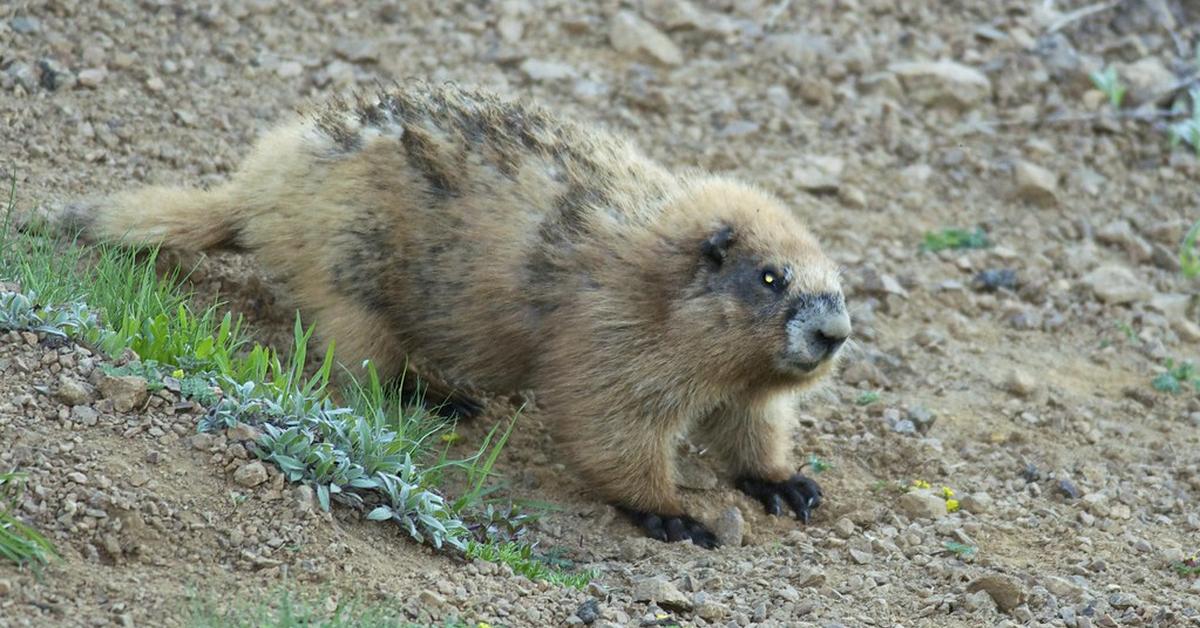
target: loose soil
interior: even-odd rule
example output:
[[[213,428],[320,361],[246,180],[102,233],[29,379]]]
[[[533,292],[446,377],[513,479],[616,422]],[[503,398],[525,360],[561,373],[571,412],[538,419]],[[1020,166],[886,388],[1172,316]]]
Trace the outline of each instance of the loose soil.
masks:
[[[879,0],[566,2],[108,1],[8,1],[0,16],[0,179],[15,176],[19,209],[148,183],[212,184],[226,178],[257,135],[292,108],[343,90],[412,77],[481,85],[632,134],[646,151],[674,167],[698,166],[735,175],[779,194],[803,215],[844,269],[857,337],[841,375],[801,406],[795,457],[832,463],[819,477],[827,499],[810,525],[771,516],[732,488],[703,455],[690,454],[685,483],[692,512],[744,544],[712,551],[644,539],[611,508],[592,501],[557,454],[536,409],[524,414],[499,464],[518,496],[553,503],[530,537],[600,576],[585,592],[532,582],[492,564],[455,560],[344,510],[323,513],[271,469],[264,484],[247,489],[232,478],[248,462],[244,446],[226,436],[196,438],[197,410],[159,393],[130,413],[101,398],[68,405],[55,395],[62,378],[93,382],[99,358],[76,346],[56,347],[14,333],[0,336],[0,465],[29,472],[29,489],[16,511],[56,542],[64,558],[37,573],[0,564],[0,625],[185,625],[197,600],[229,608],[277,598],[281,586],[331,605],[355,597],[423,624],[453,618],[496,625],[570,625],[592,619],[583,604],[596,600],[599,625],[643,625],[666,618],[684,625],[904,625],[1175,626],[1200,624],[1200,579],[1180,576],[1170,565],[1200,550],[1200,393],[1163,393],[1150,385],[1168,359],[1200,358],[1196,283],[1181,274],[1176,253],[1187,229],[1199,216],[1196,156],[1167,142],[1168,113],[1195,75],[1200,8],[1182,0],[1104,2],[1083,16],[1084,2]],[[199,295],[221,294],[253,323],[258,341],[279,342],[290,334],[291,310],[251,257],[219,255],[185,261]],[[985,230],[992,247],[922,252],[923,233],[946,227]],[[1113,63],[1130,87],[1119,118],[1087,74]],[[461,426],[464,453],[512,409]],[[629,24],[628,10],[662,36],[610,37],[610,24]],[[1016,274],[1001,287],[976,275],[1008,269]],[[947,514],[940,487],[956,490],[959,511]],[[897,491],[914,480],[928,481],[930,491]],[[946,549],[948,541],[975,548],[968,556]]]

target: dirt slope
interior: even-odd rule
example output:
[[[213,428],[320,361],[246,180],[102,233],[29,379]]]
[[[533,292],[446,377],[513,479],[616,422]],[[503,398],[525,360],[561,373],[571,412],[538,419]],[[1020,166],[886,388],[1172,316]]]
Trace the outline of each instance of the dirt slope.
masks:
[[[0,165],[4,180],[15,172],[20,207],[149,182],[211,183],[227,176],[254,137],[291,107],[342,89],[411,76],[484,85],[628,132],[664,163],[731,172],[780,194],[804,214],[845,269],[859,337],[842,376],[803,406],[797,459],[813,454],[835,465],[820,476],[828,501],[810,527],[771,518],[725,485],[688,493],[696,513],[746,541],[714,552],[643,540],[609,508],[578,497],[582,486],[562,466],[536,412],[526,416],[500,464],[526,497],[558,503],[534,537],[602,575],[588,592],[558,589],[433,554],[389,530],[340,512],[327,517],[275,476],[252,490],[232,481],[244,453],[239,443],[193,437],[196,413],[164,397],[135,412],[118,412],[107,399],[63,403],[51,394],[62,376],[88,381],[95,361],[73,346],[55,349],[0,335],[0,467],[29,470],[32,487],[19,511],[57,541],[67,559],[37,577],[0,565],[0,625],[179,625],[192,595],[227,601],[270,594],[286,575],[302,593],[362,596],[403,609],[417,623],[453,617],[499,625],[576,624],[581,603],[596,598],[602,622],[633,626],[664,613],[685,625],[1195,625],[1200,623],[1200,580],[1179,577],[1168,564],[1200,550],[1200,395],[1159,393],[1149,385],[1168,357],[1200,359],[1196,281],[1183,278],[1174,255],[1190,223],[1200,218],[1195,155],[1168,147],[1163,112],[1195,67],[1200,9],[1184,0],[1126,0],[1079,18],[1082,2],[889,0],[561,2],[20,1],[0,6]],[[200,292],[230,296],[268,340],[286,336],[291,314],[252,259],[224,255],[207,260],[196,275]],[[994,246],[980,250],[922,253],[922,234],[948,226],[985,229]],[[1112,118],[1086,74],[1115,63],[1130,86],[1124,118]],[[938,497],[921,500],[880,485],[917,480],[953,487],[963,508],[948,515]],[[988,291],[974,280],[980,270],[1015,270],[1015,286]],[[703,456],[685,481],[697,487],[714,483]],[[463,427],[468,447],[502,416]],[[632,14],[662,35],[627,38]],[[946,550],[948,540],[978,548],[966,561]],[[866,390],[880,393],[874,404],[856,404]]]

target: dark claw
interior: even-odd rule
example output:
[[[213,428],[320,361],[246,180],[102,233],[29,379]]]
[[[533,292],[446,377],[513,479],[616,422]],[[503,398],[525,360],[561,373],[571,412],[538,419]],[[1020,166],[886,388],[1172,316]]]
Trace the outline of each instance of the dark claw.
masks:
[[[774,482],[748,477],[741,478],[735,483],[738,489],[763,503],[768,514],[781,515],[783,511],[783,502],[787,504],[799,519],[806,524],[810,521],[812,512],[821,504],[822,490],[816,482],[800,474],[796,474],[784,482]]]
[[[706,549],[712,549],[719,545],[715,535],[702,523],[687,515],[673,516],[661,516],[648,512],[638,511],[623,507],[617,508],[629,518],[651,538],[667,542],[674,542],[690,540],[695,544]]]

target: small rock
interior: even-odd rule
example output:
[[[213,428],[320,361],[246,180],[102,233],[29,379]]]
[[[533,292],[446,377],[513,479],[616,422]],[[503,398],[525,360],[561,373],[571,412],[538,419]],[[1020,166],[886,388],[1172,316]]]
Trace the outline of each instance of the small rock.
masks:
[[[73,482],[80,485],[87,485],[88,481],[88,477],[83,473],[78,471],[67,474],[67,478]]]
[[[690,611],[693,603],[673,584],[664,577],[659,576],[642,579],[634,585],[633,600],[641,602],[655,602],[665,609],[677,611]]]
[[[96,425],[99,417],[99,413],[89,405],[76,405],[71,407],[70,415],[72,421],[90,427]]]
[[[184,125],[190,127],[195,127],[199,119],[196,113],[183,108],[174,110],[175,117]]]
[[[114,410],[118,412],[129,412],[140,407],[146,402],[148,397],[147,382],[144,378],[136,376],[124,376],[104,375],[99,383],[98,388],[101,395],[112,402]]]
[[[731,547],[740,547],[743,542],[745,527],[745,521],[741,510],[735,506],[731,506],[723,511],[713,523],[712,530],[717,538],[721,545]]]
[[[90,404],[93,399],[93,392],[87,384],[68,377],[62,377],[59,381],[58,386],[55,392],[55,398],[62,403],[73,406]]]
[[[522,62],[518,68],[531,80],[536,82],[566,80],[576,78],[579,74],[577,70],[568,64],[552,61],[530,58]]]
[[[995,603],[987,592],[982,590],[972,593],[968,593],[963,596],[963,605],[964,609],[970,612],[996,607]]]
[[[643,54],[664,65],[671,66],[679,65],[684,61],[682,52],[669,37],[631,11],[623,10],[615,14],[609,23],[609,40],[615,50],[627,54]]]
[[[1027,161],[1022,160],[1017,162],[1014,168],[1014,180],[1017,198],[1044,206],[1049,206],[1057,203],[1057,176],[1049,170]]]
[[[304,70],[303,65],[295,61],[286,61],[279,64],[275,69],[276,74],[281,78],[292,78],[300,76]]]
[[[927,434],[935,423],[936,419],[936,415],[925,407],[921,406],[914,406],[908,410],[908,418],[914,425],[918,433]]]
[[[1046,576],[1042,578],[1042,585],[1054,595],[1072,602],[1076,602],[1081,600],[1085,592],[1084,588],[1074,583],[1067,579],[1055,576]]]
[[[38,66],[41,72],[40,81],[41,86],[49,91],[55,91],[59,89],[68,89],[76,83],[76,77],[64,65],[53,59],[46,58],[39,61]]]
[[[862,270],[862,280],[861,289],[866,293],[874,295],[883,296],[890,294],[894,294],[905,298],[909,295],[896,278],[888,274],[881,273],[873,267],[867,267]]]
[[[1004,382],[1004,386],[1007,391],[1019,397],[1029,397],[1037,390],[1037,382],[1032,376],[1025,372],[1017,369],[1011,369],[1007,375]]]
[[[233,478],[236,483],[245,487],[254,487],[263,483],[268,479],[267,472],[263,464],[257,461],[253,461],[240,467],[235,472]]]
[[[1122,304],[1149,300],[1154,293],[1147,282],[1140,280],[1131,270],[1124,266],[1113,264],[1107,264],[1097,268],[1082,278],[1083,285],[1087,287],[1103,302],[1113,304]]]
[[[95,88],[99,86],[107,76],[107,70],[100,68],[90,68],[80,71],[76,77],[79,85],[89,88]]]
[[[808,587],[817,588],[822,586],[826,583],[827,577],[824,571],[818,567],[812,566],[802,566],[797,568],[793,576],[792,581],[795,586],[803,588]]]
[[[36,74],[30,65],[22,63],[13,63],[4,71],[7,75],[27,92],[33,92],[39,84]]]
[[[9,22],[9,26],[14,32],[22,34],[31,34],[38,33],[41,29],[41,22],[36,18],[25,16],[13,17]]]
[[[1015,270],[1006,268],[1004,269],[986,269],[976,274],[972,281],[972,285],[976,290],[988,292],[992,292],[1001,289],[1015,290],[1017,286],[1017,275]]]
[[[436,609],[445,605],[446,601],[444,597],[434,591],[426,589],[420,592],[418,596],[418,600],[422,605]]]
[[[225,431],[228,440],[235,441],[248,441],[257,442],[262,434],[260,429],[254,426],[244,423],[239,423]]]
[[[725,605],[710,599],[706,599],[702,602],[696,604],[694,613],[703,619],[712,622],[718,621],[729,615],[729,608]]]
[[[967,585],[967,592],[986,591],[991,597],[1001,611],[1009,612],[1021,604],[1022,600],[1025,595],[1020,582],[1014,577],[998,574],[983,576],[976,579]]]
[[[584,624],[592,624],[599,618],[600,614],[599,602],[595,599],[589,599],[582,604],[575,612],[575,616],[579,618]]]
[[[1078,489],[1071,480],[1064,478],[1058,481],[1058,491],[1064,496],[1070,499],[1076,499],[1080,497],[1080,493]]]
[[[293,497],[295,501],[296,511],[303,513],[312,512],[316,510],[317,504],[313,489],[308,484],[299,484],[293,491]]]
[[[986,75],[970,67],[951,61],[939,61],[933,62],[919,61],[893,64],[887,69],[899,78],[909,98],[928,106],[943,106],[959,110],[966,110],[981,103],[991,96],[992,86]]]
[[[345,38],[335,43],[334,52],[340,57],[353,63],[376,63],[380,60],[379,47],[377,43],[371,40],[358,38]]]
[[[8,596],[13,589],[11,581],[7,579],[0,579],[0,597]]]
[[[147,79],[145,83],[147,89],[154,93],[162,92],[166,87],[165,83],[161,78],[154,76]]]
[[[845,166],[845,161],[840,157],[812,155],[805,158],[803,162],[792,171],[792,177],[800,188],[813,193],[834,193],[839,189]]]
[[[1118,220],[1105,225],[1096,231],[1096,239],[1103,243],[1121,247],[1134,262],[1142,262],[1153,257],[1154,250],[1151,245],[1138,235],[1133,229],[1129,222],[1122,220]]]
[[[1127,592],[1117,592],[1109,596],[1108,601],[1111,606],[1118,609],[1133,608],[1141,605],[1141,601],[1134,594]]]
[[[927,489],[915,489],[907,492],[900,497],[896,505],[904,514],[913,519],[937,519],[946,515],[946,502],[939,496]]]
[[[847,539],[854,535],[856,529],[855,525],[851,519],[843,516],[836,521],[833,527],[834,530],[837,535],[842,538]]]
[[[1175,83],[1176,77],[1158,56],[1149,56],[1128,64],[1117,64],[1118,73],[1127,88],[1126,103],[1133,105],[1142,105],[1166,94],[1168,88]]]

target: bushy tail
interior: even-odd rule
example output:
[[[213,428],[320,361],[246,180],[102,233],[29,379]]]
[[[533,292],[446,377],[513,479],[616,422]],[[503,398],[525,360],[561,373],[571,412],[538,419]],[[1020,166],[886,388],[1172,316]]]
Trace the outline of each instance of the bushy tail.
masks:
[[[99,199],[74,202],[45,216],[57,229],[70,234],[78,233],[81,239],[96,242],[118,242],[134,246],[160,246],[170,249],[197,251],[236,247],[236,240],[240,227],[239,212],[228,186],[207,190],[152,186]]]

